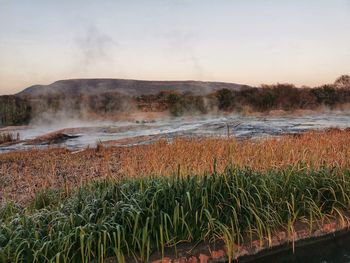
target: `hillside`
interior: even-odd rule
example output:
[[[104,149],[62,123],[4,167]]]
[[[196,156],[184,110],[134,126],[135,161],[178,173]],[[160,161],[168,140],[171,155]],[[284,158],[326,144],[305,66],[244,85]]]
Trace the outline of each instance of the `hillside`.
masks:
[[[248,86],[233,83],[215,82],[189,81],[149,81],[137,80],[115,79],[72,79],[70,80],[60,80],[48,85],[35,85],[27,88],[16,95],[21,96],[31,96],[33,97],[43,95],[57,95],[61,94],[70,95],[77,95],[81,94],[88,95],[99,94],[109,92],[116,92],[130,96],[150,95],[159,93],[161,91],[176,91],[181,93],[186,92],[191,92],[196,95],[204,95],[221,89],[240,90],[243,88]]]

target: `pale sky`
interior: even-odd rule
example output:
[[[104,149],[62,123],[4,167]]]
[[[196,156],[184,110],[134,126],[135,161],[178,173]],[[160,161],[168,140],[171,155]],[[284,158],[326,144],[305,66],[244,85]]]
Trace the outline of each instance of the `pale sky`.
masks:
[[[111,1],[65,0],[0,0],[0,94],[8,94],[15,93],[33,84],[49,84],[57,80],[72,78],[121,78],[155,80],[201,80],[233,82],[252,85],[269,84],[278,82],[312,86],[332,82],[342,74],[350,74],[350,0],[171,0],[117,0]]]

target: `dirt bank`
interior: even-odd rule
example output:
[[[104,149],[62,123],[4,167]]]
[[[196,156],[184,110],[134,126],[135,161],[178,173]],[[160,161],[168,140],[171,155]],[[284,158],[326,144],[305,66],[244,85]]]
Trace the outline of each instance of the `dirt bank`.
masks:
[[[240,244],[235,244],[230,252],[223,242],[219,241],[214,244],[205,243],[195,244],[184,243],[177,246],[176,249],[166,249],[163,258],[159,252],[152,255],[150,261],[153,263],[199,263],[230,262],[230,261],[247,263],[256,261],[265,257],[269,257],[287,250],[292,250],[294,254],[298,249],[316,244],[320,242],[324,242],[350,234],[349,229],[350,224],[348,215],[341,220],[332,218],[325,219],[323,222],[319,221],[311,228],[306,223],[298,222],[290,229],[286,230],[282,230],[272,234],[271,238],[266,238],[262,240],[256,239]],[[106,262],[116,262],[112,257]],[[133,259],[129,259],[128,262],[134,262]],[[251,239],[246,236],[245,240]]]

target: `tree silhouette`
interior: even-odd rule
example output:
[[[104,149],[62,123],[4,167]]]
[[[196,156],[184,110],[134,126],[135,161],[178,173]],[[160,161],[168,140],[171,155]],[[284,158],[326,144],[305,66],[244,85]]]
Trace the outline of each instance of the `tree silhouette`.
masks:
[[[336,80],[334,83],[335,88],[340,89],[350,89],[350,76],[348,75],[343,75],[341,76],[337,79]]]

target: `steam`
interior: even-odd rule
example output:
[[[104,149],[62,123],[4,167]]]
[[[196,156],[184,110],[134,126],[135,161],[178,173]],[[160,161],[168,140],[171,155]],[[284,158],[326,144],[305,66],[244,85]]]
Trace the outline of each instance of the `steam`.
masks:
[[[201,63],[196,51],[196,44],[198,40],[197,36],[193,33],[186,33],[175,30],[162,34],[163,38],[167,41],[172,52],[178,55],[185,63],[189,63],[192,67],[195,74],[198,79],[202,79],[205,75],[205,71]]]
[[[85,71],[85,72],[103,65],[109,65],[114,63],[115,57],[111,55],[116,47],[120,48],[120,44],[114,40],[111,36],[105,33],[100,30],[94,25],[90,25],[86,30],[82,36],[76,38],[76,44],[79,50],[80,54],[80,59],[77,66],[80,68],[78,69]]]
[[[94,146],[97,141],[111,141],[124,139],[124,145],[150,143],[153,139],[162,138],[172,139],[178,136],[192,137],[215,136],[227,136],[227,124],[229,124],[232,131],[235,128],[235,135],[238,138],[266,138],[266,136],[270,136],[304,132],[308,130],[325,129],[332,127],[347,128],[349,125],[350,115],[333,112],[323,114],[296,116],[292,117],[288,116],[267,116],[263,118],[259,117],[234,115],[224,116],[196,116],[177,118],[162,118],[153,122],[143,122],[139,123],[104,121],[90,121],[66,120],[51,126],[46,125],[31,127],[24,127],[19,130],[15,128],[20,134],[20,139],[31,139],[45,135],[52,132],[63,132],[72,135],[79,135],[80,137],[66,141],[65,146],[71,149],[82,149],[88,146]],[[10,151],[22,149],[28,149],[34,146],[27,146],[22,144],[18,144],[7,148],[0,148],[0,152],[5,151]],[[239,123],[242,123],[239,127],[234,127]]]
[[[33,116],[33,118],[30,123],[31,126],[65,126],[65,123],[70,124],[75,123],[80,120],[80,117],[78,113],[69,110],[65,110],[64,109],[57,111],[49,110]]]
[[[126,96],[121,96],[116,93],[110,93],[104,94],[100,94],[85,96],[80,96],[77,98],[70,99],[69,97],[60,98],[52,103],[50,99],[43,99],[40,105],[41,106],[35,105],[35,99],[32,103],[32,109],[34,109],[31,125],[38,125],[61,126],[67,122],[71,124],[75,122],[94,120],[117,119],[134,112],[136,108],[131,98]]]

